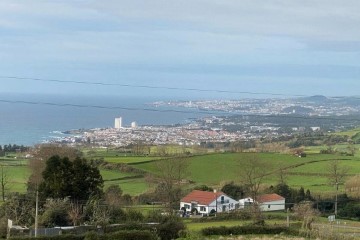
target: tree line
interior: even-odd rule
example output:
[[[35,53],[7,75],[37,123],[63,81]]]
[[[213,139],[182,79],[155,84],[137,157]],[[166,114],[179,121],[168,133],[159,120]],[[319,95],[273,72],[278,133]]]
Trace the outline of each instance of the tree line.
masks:
[[[29,147],[22,145],[13,144],[9,144],[7,145],[0,145],[0,156],[5,156],[3,155],[7,152],[25,152],[29,150]]]

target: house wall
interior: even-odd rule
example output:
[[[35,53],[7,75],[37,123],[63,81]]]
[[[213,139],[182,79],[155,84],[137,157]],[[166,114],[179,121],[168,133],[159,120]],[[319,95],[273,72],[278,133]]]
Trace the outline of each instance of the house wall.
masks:
[[[197,204],[191,203],[181,202],[180,205],[180,210],[184,207],[186,208],[186,212],[190,213],[191,212],[193,208],[197,209],[198,213],[204,214],[208,214],[209,212],[209,207],[206,205]],[[211,209],[210,210],[211,212]]]
[[[254,200],[252,198],[248,197],[249,198],[240,199],[239,202],[239,209],[243,209],[247,206],[251,206],[254,202]]]
[[[274,211],[285,210],[285,200],[278,200],[280,201],[265,202],[260,204],[260,209],[263,211]]]
[[[218,197],[217,202],[216,204],[216,201],[213,201],[209,206],[209,213],[210,213],[212,209],[216,210],[218,213],[231,211],[236,209],[237,205],[238,207],[238,202],[228,196],[222,195]],[[223,199],[221,198],[224,197]]]

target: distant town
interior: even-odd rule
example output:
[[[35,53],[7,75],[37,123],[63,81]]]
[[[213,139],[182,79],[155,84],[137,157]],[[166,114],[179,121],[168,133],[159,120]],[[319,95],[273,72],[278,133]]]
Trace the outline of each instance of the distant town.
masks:
[[[355,116],[360,113],[360,102],[358,98],[334,99],[329,99],[322,96],[313,96],[315,97],[292,99],[255,99],[233,100],[185,101],[155,102],[150,105],[160,108],[166,106],[197,109],[210,111],[218,111],[217,115],[212,115],[194,120],[188,123],[165,126],[139,126],[135,121],[129,126],[124,126],[122,117],[115,118],[114,128],[101,128],[74,130],[66,131],[64,136],[50,140],[52,142],[64,143],[72,145],[90,143],[99,146],[112,146],[121,147],[140,142],[157,145],[170,144],[189,146],[200,145],[206,143],[221,143],[241,141],[248,141],[266,138],[272,139],[286,137],[305,132],[334,132],[358,126],[359,122]]]

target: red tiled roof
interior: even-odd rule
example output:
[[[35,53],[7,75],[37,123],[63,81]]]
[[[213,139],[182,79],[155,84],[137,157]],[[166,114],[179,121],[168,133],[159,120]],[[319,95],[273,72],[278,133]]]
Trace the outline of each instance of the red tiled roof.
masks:
[[[196,202],[199,204],[204,205],[208,205],[221,195],[225,195],[225,194],[221,192],[216,192],[218,193],[203,191],[197,190],[193,190],[193,191],[180,200],[182,201],[180,202],[188,202],[186,203]]]
[[[268,202],[284,200],[286,199],[281,196],[277,194],[273,193],[274,194],[265,194],[258,197],[257,198],[257,202],[261,203]]]

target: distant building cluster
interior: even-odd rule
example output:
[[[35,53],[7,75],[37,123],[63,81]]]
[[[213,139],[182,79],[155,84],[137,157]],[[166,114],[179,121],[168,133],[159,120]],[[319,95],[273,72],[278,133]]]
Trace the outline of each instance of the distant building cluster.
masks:
[[[114,127],[115,129],[119,129],[124,128],[122,120],[122,117],[117,117],[119,118],[115,118],[115,122]],[[131,121],[131,128],[136,128],[138,127],[137,122],[133,121],[132,123]]]

